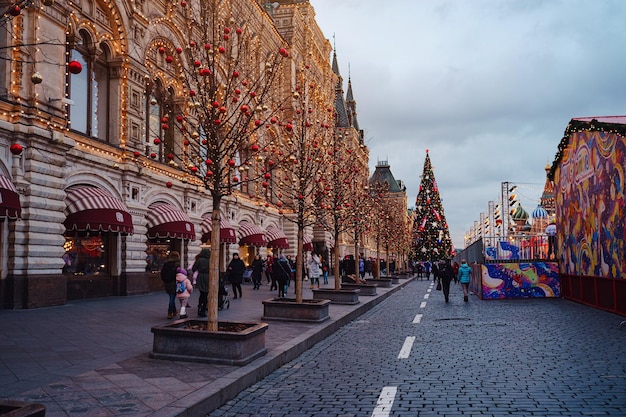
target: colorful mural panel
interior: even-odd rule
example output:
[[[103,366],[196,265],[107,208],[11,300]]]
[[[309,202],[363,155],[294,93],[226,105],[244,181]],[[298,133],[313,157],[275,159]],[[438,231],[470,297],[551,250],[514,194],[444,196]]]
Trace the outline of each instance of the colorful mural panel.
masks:
[[[624,250],[625,233],[624,220],[625,212],[624,179],[624,167],[626,163],[626,139],[619,134],[597,131],[580,131],[571,134],[569,143],[554,177],[557,221],[557,230],[568,232],[559,234],[559,249],[558,254],[562,272],[571,275],[623,278],[623,274],[626,270]]]
[[[560,288],[558,264],[554,262],[534,262],[530,263],[494,263],[481,265],[482,285],[482,299],[523,298],[544,298],[560,297]]]

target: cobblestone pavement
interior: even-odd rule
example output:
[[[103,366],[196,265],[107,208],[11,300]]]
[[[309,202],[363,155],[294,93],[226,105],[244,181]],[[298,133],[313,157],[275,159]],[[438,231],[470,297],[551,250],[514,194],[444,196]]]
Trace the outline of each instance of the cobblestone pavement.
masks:
[[[445,303],[442,294],[428,281],[414,281],[405,288],[253,386],[208,416],[269,417],[396,416],[626,416],[626,326],[619,328],[623,317],[560,299],[498,300],[482,301],[472,296],[465,304],[460,286],[452,286],[450,303]]]

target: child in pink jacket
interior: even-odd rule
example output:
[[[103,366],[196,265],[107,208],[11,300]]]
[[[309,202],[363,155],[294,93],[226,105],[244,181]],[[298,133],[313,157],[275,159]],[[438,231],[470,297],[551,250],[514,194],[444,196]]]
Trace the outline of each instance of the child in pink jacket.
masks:
[[[188,300],[190,296],[193,291],[193,287],[191,282],[187,276],[187,272],[184,268],[178,267],[176,275],[176,296],[180,303],[180,314],[179,318],[182,319],[187,318],[186,309],[188,305]]]

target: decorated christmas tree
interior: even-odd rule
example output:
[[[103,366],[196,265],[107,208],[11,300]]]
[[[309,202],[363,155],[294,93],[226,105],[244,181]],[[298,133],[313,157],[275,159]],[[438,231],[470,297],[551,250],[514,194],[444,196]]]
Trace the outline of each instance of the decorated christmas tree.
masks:
[[[419,261],[437,261],[448,259],[453,255],[454,251],[439,192],[427,150],[418,194],[416,200],[415,214],[413,232],[413,258]]]

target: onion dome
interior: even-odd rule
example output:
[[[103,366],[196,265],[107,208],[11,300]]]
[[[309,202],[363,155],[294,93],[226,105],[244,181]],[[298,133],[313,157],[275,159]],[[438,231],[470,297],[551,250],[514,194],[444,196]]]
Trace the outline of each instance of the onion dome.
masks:
[[[532,212],[532,218],[535,219],[547,219],[549,216],[548,212],[540,205],[538,205],[536,209]]]
[[[521,205],[518,205],[514,212],[512,214],[512,220],[516,222],[525,222],[528,218],[529,216],[527,212],[523,209]]]

